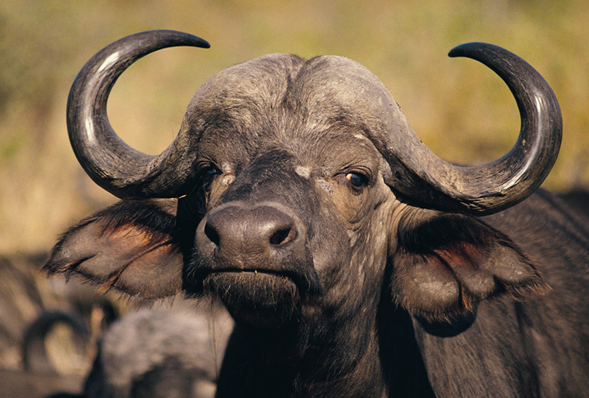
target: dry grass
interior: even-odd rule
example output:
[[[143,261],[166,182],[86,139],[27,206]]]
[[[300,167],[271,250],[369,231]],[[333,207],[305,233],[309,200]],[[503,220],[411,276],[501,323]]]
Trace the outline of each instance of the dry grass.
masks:
[[[163,150],[176,134],[185,108],[197,87],[210,75],[225,67],[270,52],[292,52],[308,57],[319,54],[339,54],[358,60],[380,77],[402,106],[415,131],[436,153],[453,162],[480,163],[505,153],[514,142],[519,125],[515,104],[506,88],[493,73],[472,61],[446,58],[446,52],[455,45],[474,40],[496,43],[517,53],[534,65],[553,87],[561,103],[565,124],[565,137],[560,158],[546,185],[556,191],[589,184],[588,156],[589,30],[589,8],[584,0],[538,1],[479,0],[411,1],[314,0],[252,1],[172,0],[83,2],[56,0],[4,0],[0,6],[0,222],[0,253],[48,250],[64,227],[114,200],[90,183],[78,166],[66,140],[65,103],[69,86],[82,64],[101,47],[125,35],[148,29],[171,28],[198,34],[213,43],[211,50],[171,49],[152,55],[132,67],[116,85],[109,108],[113,125],[130,144],[152,154]]]

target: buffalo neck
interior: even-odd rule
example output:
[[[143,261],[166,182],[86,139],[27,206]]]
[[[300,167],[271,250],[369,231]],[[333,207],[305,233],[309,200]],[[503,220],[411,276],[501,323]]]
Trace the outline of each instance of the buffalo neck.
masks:
[[[387,396],[382,374],[376,328],[376,310],[372,314],[366,313],[361,319],[331,320],[324,319],[313,323],[299,323],[278,329],[259,329],[243,324],[237,324],[229,343],[221,372],[218,385],[218,397],[238,396],[243,397],[342,397]]]

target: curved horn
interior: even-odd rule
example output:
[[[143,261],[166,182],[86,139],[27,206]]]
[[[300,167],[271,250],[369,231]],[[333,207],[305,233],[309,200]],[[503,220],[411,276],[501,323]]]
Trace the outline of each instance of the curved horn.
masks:
[[[209,44],[205,40],[189,34],[166,30],[154,30],[140,33],[123,38],[106,47],[90,59],[76,77],[69,94],[67,109],[67,123],[70,140],[77,158],[89,176],[99,185],[119,198],[128,197],[173,197],[183,195],[183,187],[189,177],[189,159],[186,159],[180,145],[180,136],[159,156],[147,155],[132,148],[119,138],[110,125],[106,111],[108,96],[117,78],[136,60],[159,49],[176,46],[190,46],[208,48]]]
[[[389,185],[418,205],[445,211],[454,211],[477,215],[491,214],[512,206],[530,196],[545,179],[555,162],[559,151],[562,134],[562,118],[557,99],[548,84],[535,69],[522,59],[507,50],[485,43],[467,43],[452,49],[448,56],[455,57],[462,56],[477,60],[492,69],[505,81],[515,98],[519,109],[521,120],[521,130],[517,142],[509,152],[500,158],[481,166],[467,167],[457,166],[444,161],[432,153],[411,131],[408,125],[396,127],[411,132],[406,136],[390,135],[383,144],[385,155],[393,171]]]

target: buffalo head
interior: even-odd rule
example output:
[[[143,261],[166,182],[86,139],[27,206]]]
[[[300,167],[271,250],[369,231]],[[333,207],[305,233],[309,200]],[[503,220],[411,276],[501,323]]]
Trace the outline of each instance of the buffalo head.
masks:
[[[117,77],[135,60],[160,48],[182,45],[208,47],[203,40],[180,32],[152,31],[127,37],[105,48],[89,61],[77,77],[69,96],[68,129],[76,157],[93,180],[123,201],[79,223],[62,237],[45,268],[52,274],[78,275],[95,284],[152,300],[183,291],[190,295],[211,294],[220,298],[239,324],[272,329],[290,325],[324,325],[317,333],[337,323],[339,329],[375,330],[378,304],[385,295],[412,314],[430,319],[451,317],[474,310],[478,301],[504,292],[518,297],[545,287],[533,263],[507,236],[474,217],[499,212],[525,199],[540,185],[555,161],[560,144],[561,120],[557,102],[547,83],[524,61],[501,48],[477,42],[455,48],[449,55],[471,57],[489,66],[505,81],[515,96],[523,120],[519,139],[510,152],[489,164],[473,167],[456,166],[438,158],[416,138],[399,107],[382,83],[362,65],[343,57],[323,56],[305,60],[293,55],[271,54],[227,69],[213,76],[194,94],[176,140],[159,157],[140,153],[121,141],[110,126],[106,112],[107,97]]]

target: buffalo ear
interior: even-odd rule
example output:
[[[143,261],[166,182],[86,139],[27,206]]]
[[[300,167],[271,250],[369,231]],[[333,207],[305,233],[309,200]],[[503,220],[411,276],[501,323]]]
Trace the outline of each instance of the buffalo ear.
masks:
[[[507,294],[516,299],[524,299],[535,294],[543,294],[550,289],[537,269],[537,265],[519,249],[511,239],[476,218],[463,215],[421,210],[401,219],[399,225],[397,250],[393,257],[391,276],[392,295],[396,303],[414,315],[430,321],[437,320],[447,320],[475,311],[478,302],[489,297]]]
[[[175,213],[177,200],[125,200],[93,215],[67,231],[53,249],[50,257],[43,269],[50,275],[76,276],[91,284],[99,286],[105,291],[112,289],[125,294],[143,299],[156,299],[174,295],[181,291],[182,279],[183,257],[178,236]]]

